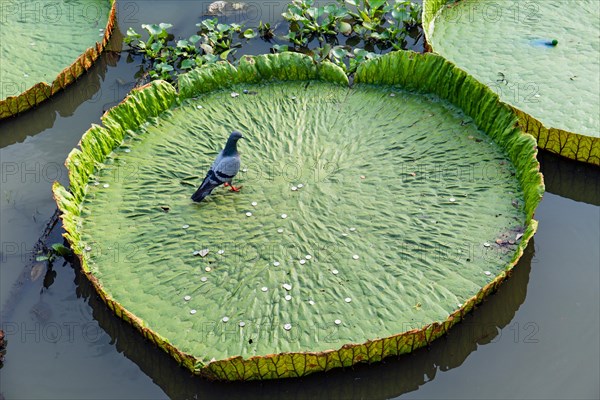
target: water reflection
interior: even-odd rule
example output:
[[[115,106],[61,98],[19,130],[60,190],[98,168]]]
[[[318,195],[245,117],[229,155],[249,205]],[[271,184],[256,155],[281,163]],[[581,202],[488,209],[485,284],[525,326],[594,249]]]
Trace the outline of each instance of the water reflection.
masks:
[[[461,365],[469,355],[480,346],[497,340],[501,329],[510,323],[526,296],[534,249],[532,242],[515,268],[511,278],[505,282],[495,294],[491,296],[478,308],[450,331],[448,335],[436,341],[427,349],[421,349],[409,355],[388,359],[374,365],[360,365],[347,369],[314,374],[304,378],[262,382],[210,382],[194,376],[188,371],[181,367],[165,353],[146,340],[128,324],[117,318],[96,295],[92,287],[76,266],[76,281],[78,295],[87,298],[93,310],[93,317],[115,342],[116,349],[134,362],[172,398],[264,398],[280,399],[284,395],[289,398],[388,398],[416,390],[425,383],[435,378],[437,371],[446,371]]]
[[[545,151],[540,151],[538,155],[546,187],[546,191],[577,201],[583,202],[594,205],[600,205],[600,168],[592,165],[572,161]]]

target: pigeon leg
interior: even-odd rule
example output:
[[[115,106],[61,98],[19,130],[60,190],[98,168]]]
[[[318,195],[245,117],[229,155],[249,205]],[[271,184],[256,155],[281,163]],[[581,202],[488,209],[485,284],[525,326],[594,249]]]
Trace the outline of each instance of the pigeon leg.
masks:
[[[227,187],[231,187],[230,191],[239,192],[240,190],[243,186],[241,186],[235,187],[235,186],[230,184],[227,182],[223,184],[225,185],[223,186]]]

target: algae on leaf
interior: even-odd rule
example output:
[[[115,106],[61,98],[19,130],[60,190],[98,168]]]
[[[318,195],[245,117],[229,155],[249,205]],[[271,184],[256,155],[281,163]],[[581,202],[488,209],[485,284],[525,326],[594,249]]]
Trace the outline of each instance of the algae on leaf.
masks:
[[[600,52],[600,2],[593,0],[570,1],[566,0],[526,0],[491,2],[476,0],[447,1],[441,0],[424,0],[423,24],[429,47],[486,84],[499,95],[501,100],[514,107],[523,128],[537,138],[539,147],[572,159],[600,165],[600,64],[598,56]]]
[[[506,278],[538,226],[532,217],[543,190],[534,139],[514,127],[516,116],[489,90],[440,57],[398,51],[359,68],[355,87],[349,87],[343,71],[330,64],[319,65],[299,54],[244,57],[238,69],[225,63],[193,71],[179,79],[179,94],[166,82],[156,81],[137,91],[103,117],[104,127],[93,126],[68,158],[71,194],[56,183],[54,190],[70,243],[82,261],[82,269],[110,308],[193,372],[210,378],[239,380],[293,377],[409,352],[442,335]],[[237,194],[218,189],[204,203],[196,204],[188,200],[230,130],[238,129],[250,140],[239,145],[243,166],[238,178],[244,188]]]
[[[116,20],[116,7],[115,0],[81,0],[45,2],[33,2],[22,0],[2,3],[2,26],[0,30],[0,110],[0,120],[30,109],[64,88],[91,67],[107,44]]]

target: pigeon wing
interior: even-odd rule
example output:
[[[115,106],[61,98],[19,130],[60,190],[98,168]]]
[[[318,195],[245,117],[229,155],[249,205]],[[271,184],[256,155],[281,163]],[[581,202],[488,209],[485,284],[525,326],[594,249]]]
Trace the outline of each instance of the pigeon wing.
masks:
[[[208,185],[215,187],[225,182],[220,181],[215,175],[215,168],[222,162],[223,158],[222,149],[217,156],[217,157],[209,169],[209,170],[203,181],[200,186],[201,187]]]
[[[232,156],[220,157],[216,160],[211,169],[213,171],[216,178],[223,183],[230,183],[235,176],[239,172],[240,166],[240,158],[238,154]]]
[[[212,192],[213,189],[224,183],[215,173],[215,169],[221,162],[223,158],[222,151],[221,151],[213,163],[204,179],[197,190],[192,196],[192,200],[199,202]]]

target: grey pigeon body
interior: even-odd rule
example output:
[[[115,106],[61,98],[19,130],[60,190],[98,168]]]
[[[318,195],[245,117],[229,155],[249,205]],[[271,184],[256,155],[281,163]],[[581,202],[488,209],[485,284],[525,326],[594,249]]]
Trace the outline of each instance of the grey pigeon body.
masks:
[[[217,187],[224,184],[230,184],[235,176],[239,172],[240,166],[240,156],[237,150],[237,141],[243,137],[241,133],[234,130],[229,137],[224,149],[220,152],[210,168],[206,176],[198,189],[191,197],[194,202],[200,202],[207,196]],[[237,190],[233,185],[232,190]]]

